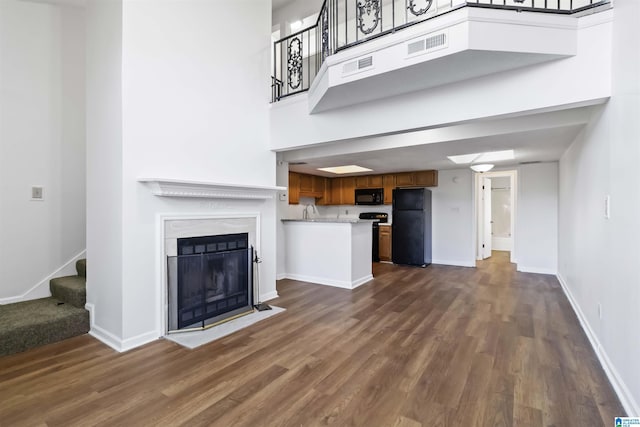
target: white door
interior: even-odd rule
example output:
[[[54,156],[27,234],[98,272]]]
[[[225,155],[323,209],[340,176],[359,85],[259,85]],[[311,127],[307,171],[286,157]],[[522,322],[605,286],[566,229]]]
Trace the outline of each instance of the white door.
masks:
[[[492,247],[492,214],[491,191],[491,178],[482,178],[483,211],[483,231],[482,254],[482,260],[491,257]]]

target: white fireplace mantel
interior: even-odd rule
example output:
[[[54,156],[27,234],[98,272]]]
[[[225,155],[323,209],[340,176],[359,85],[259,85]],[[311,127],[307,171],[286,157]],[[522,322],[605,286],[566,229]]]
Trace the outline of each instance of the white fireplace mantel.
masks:
[[[139,178],[138,182],[144,183],[149,185],[154,195],[158,196],[169,197],[203,198],[214,199],[273,199],[276,191],[286,191],[287,187],[271,186],[259,186],[228,184],[194,181],[172,179],[150,178]]]

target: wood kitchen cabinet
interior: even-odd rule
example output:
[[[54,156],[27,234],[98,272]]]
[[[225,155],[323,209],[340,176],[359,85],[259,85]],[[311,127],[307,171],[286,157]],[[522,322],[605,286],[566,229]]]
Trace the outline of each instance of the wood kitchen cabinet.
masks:
[[[355,179],[355,188],[383,188],[383,175],[365,175],[363,176],[357,176]]]
[[[300,194],[309,194],[313,192],[313,176],[311,175],[303,174],[299,174],[299,182]]]
[[[342,177],[341,180],[341,194],[340,205],[355,205],[355,195],[356,181],[354,177]]]
[[[395,174],[388,174],[383,176],[384,203],[385,204],[392,204],[392,192],[396,185],[395,182]]]
[[[391,226],[389,225],[379,224],[379,255],[380,261],[386,261],[390,262],[392,260],[391,255]]]
[[[322,185],[322,190],[323,196],[316,199],[316,204],[325,206],[327,205],[331,205],[335,204],[333,200],[333,195],[332,188],[334,184],[332,179],[327,178],[323,178],[322,182],[317,185]]]
[[[306,197],[318,199],[323,199],[327,194],[327,183],[328,179],[324,177],[293,172],[289,172],[289,204],[298,204],[301,197]]]
[[[355,205],[355,194],[356,177],[340,177],[338,178],[327,179],[330,181],[329,190],[329,200],[331,205]]]
[[[289,172],[289,187],[288,191],[289,195],[289,204],[298,204],[300,196],[300,174],[293,172]]]
[[[383,176],[381,175],[372,175],[368,176],[368,186],[371,188],[382,188],[383,186]]]
[[[358,176],[356,177],[355,178],[355,188],[368,188],[369,186],[369,177],[367,176]]]
[[[438,173],[434,170],[395,173],[382,175],[364,175],[353,177],[340,177],[332,178],[293,172],[289,172],[289,204],[298,204],[301,197],[315,198],[318,205],[355,205],[355,199],[354,192],[356,188],[384,188],[384,204],[392,204],[392,192],[395,187],[433,187],[438,185]]]
[[[433,170],[428,170],[424,171],[418,171],[414,172],[414,185],[420,187],[428,187],[437,186],[438,182],[437,178],[438,176],[437,171]]]
[[[402,173],[399,173],[395,174],[396,184],[397,187],[406,187],[413,186],[414,184],[414,173],[412,172],[406,172]]]

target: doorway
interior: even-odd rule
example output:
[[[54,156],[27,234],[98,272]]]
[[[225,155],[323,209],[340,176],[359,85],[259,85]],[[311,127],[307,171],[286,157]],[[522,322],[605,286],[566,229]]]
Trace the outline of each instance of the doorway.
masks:
[[[512,170],[480,173],[475,173],[476,221],[476,260],[482,260],[491,257],[492,251],[509,251],[510,262],[516,263],[516,244],[515,233],[517,182],[517,170]]]

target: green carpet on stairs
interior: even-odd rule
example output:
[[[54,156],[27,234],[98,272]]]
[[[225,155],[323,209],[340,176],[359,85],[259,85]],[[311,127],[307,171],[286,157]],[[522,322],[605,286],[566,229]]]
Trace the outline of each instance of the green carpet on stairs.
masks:
[[[61,277],[50,280],[50,290],[53,297],[79,308],[84,308],[86,301],[86,278],[83,276],[64,276],[66,277]]]
[[[81,308],[75,307],[67,303],[61,303],[56,298],[51,297],[5,305],[0,305],[0,356],[16,353],[35,347],[55,342],[75,336],[84,334],[89,331],[89,312]]]
[[[86,278],[86,259],[81,259],[76,262],[76,269],[78,273],[78,275]]]

